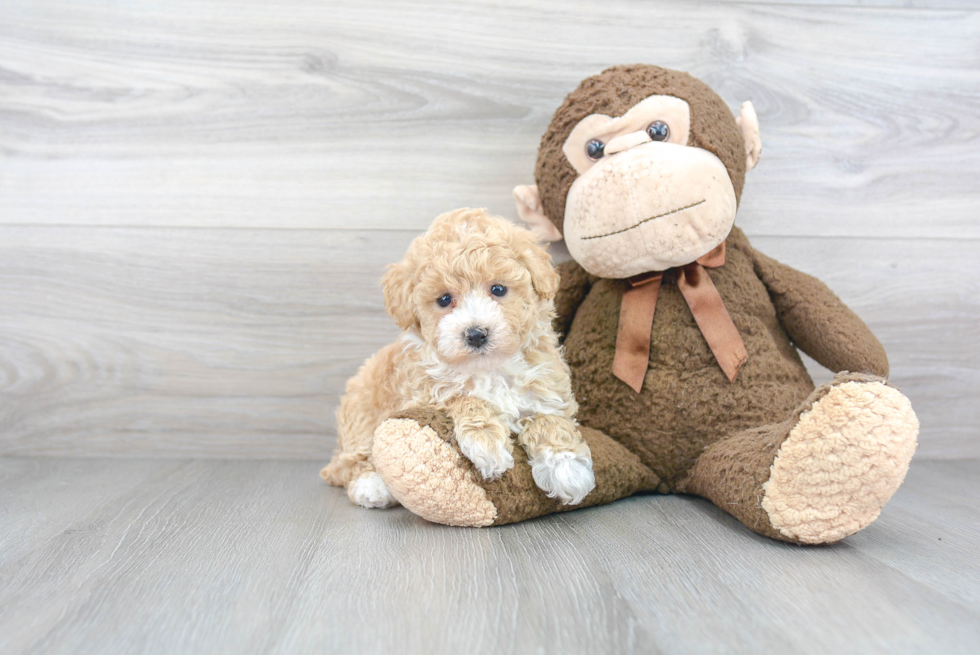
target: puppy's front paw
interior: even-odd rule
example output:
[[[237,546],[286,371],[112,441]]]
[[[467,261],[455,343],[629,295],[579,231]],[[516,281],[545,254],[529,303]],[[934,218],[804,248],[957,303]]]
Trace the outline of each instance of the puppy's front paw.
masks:
[[[491,423],[481,426],[457,426],[456,435],[457,442],[462,453],[473,463],[484,479],[497,479],[514,466],[514,459],[509,449],[510,443],[505,429],[500,425]]]
[[[558,498],[566,505],[575,505],[581,503],[584,499],[595,487],[595,478],[590,454],[565,451],[556,452],[548,448],[542,448],[529,462],[532,468],[532,476],[537,486],[548,494],[549,498]]]
[[[348,489],[348,495],[352,502],[366,508],[388,508],[398,504],[381,477],[378,473],[372,471],[363,474],[351,483]]]

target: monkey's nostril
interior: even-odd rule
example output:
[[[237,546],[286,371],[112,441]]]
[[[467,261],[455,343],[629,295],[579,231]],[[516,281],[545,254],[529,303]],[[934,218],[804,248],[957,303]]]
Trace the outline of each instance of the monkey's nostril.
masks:
[[[473,348],[479,348],[486,344],[488,337],[488,331],[484,328],[468,328],[464,334],[465,339],[468,345]]]

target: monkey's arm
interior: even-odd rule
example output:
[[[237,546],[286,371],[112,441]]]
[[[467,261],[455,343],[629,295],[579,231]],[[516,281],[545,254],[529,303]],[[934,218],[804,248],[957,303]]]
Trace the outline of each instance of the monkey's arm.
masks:
[[[881,344],[861,319],[851,310],[820,280],[785,265],[753,249],[752,253],[756,273],[767,287],[781,324],[796,345],[823,366],[835,372],[846,371],[867,373],[887,377],[889,368],[886,352]]]
[[[570,327],[578,308],[584,300],[594,280],[574,259],[557,266],[560,277],[560,285],[555,300],[555,305],[557,316],[554,322],[554,328],[558,335],[560,340],[563,341]]]

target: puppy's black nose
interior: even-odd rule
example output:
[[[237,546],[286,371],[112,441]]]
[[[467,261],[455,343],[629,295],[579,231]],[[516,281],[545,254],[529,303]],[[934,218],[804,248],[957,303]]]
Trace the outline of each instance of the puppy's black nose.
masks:
[[[465,339],[468,345],[473,348],[479,348],[486,344],[488,337],[488,331],[483,328],[469,328],[465,333]]]

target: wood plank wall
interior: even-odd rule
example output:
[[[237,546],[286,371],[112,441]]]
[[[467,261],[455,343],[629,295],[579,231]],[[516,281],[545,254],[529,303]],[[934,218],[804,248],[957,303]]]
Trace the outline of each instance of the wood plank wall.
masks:
[[[483,206],[514,219],[510,188],[530,181],[538,140],[555,107],[580,79],[616,63],[647,62],[688,70],[713,86],[734,107],[751,98],[761,118],[764,148],[761,165],[749,175],[738,222],[760,250],[823,279],[873,327],[891,353],[893,381],[909,394],[922,420],[921,458],[980,457],[980,215],[980,3],[955,0],[928,2],[626,2],[358,0],[104,2],[85,0],[6,0],[0,7],[0,454],[252,457],[327,457],[333,445],[334,409],[344,381],[364,358],[397,334],[384,312],[376,278],[437,213],[460,206]]]

